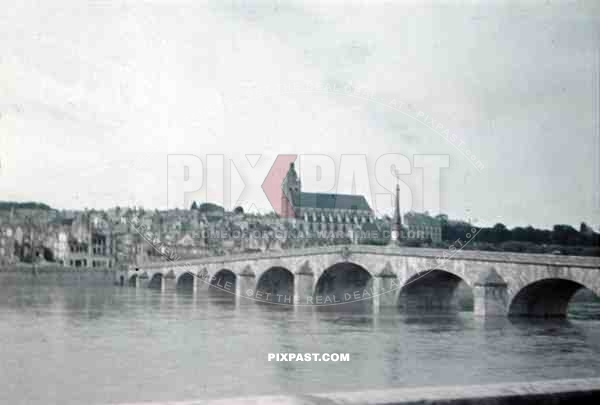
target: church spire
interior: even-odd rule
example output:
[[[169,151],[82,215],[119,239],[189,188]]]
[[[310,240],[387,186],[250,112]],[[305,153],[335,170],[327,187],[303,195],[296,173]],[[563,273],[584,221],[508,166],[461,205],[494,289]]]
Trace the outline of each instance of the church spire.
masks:
[[[294,204],[297,200],[301,191],[301,184],[300,179],[295,169],[294,162],[291,162],[287,173],[282,183],[281,206],[281,212],[284,218],[291,218],[295,216],[295,209]]]

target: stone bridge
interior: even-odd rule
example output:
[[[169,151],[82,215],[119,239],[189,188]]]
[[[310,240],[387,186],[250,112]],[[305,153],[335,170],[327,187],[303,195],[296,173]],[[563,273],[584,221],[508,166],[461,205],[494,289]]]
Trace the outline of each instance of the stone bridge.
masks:
[[[312,306],[327,306],[344,304],[335,309],[366,305],[376,308],[397,306],[409,311],[452,311],[458,308],[457,290],[460,285],[468,285],[472,293],[475,314],[485,316],[505,315],[518,316],[565,316],[570,299],[580,288],[586,288],[600,296],[600,258],[551,255],[396,247],[359,246],[351,245],[205,258],[195,260],[163,262],[130,267],[117,273],[117,282],[123,285],[155,288],[163,290],[182,288],[195,292],[227,294],[237,301],[264,301],[279,305]]]

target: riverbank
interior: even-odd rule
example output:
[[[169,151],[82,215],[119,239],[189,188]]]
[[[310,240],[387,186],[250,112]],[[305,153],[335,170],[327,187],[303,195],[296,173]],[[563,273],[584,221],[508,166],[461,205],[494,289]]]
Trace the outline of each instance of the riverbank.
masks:
[[[76,272],[78,273],[116,271],[116,268],[100,267],[82,267],[64,266],[53,263],[37,263],[35,264],[18,262],[14,264],[8,265],[0,266],[0,273],[37,273]]]
[[[0,268],[0,285],[6,285],[36,282],[65,285],[78,285],[82,286],[93,285],[114,285],[115,281],[115,268],[100,267],[90,268],[63,266],[52,264],[35,265],[20,263],[9,266],[4,266]]]

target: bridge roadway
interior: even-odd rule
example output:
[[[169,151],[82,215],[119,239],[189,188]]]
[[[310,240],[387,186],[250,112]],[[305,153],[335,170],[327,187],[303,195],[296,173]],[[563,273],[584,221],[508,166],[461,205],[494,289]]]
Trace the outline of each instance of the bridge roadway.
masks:
[[[185,261],[166,261],[130,267],[117,273],[117,282],[131,286],[157,288],[163,290],[182,288],[196,292],[225,293],[239,301],[265,301],[281,305],[312,305],[327,306],[344,304],[345,308],[354,305],[370,305],[374,307],[398,306],[408,311],[453,311],[458,309],[458,288],[462,281],[472,290],[475,315],[484,316],[565,316],[569,301],[578,290],[585,287],[600,297],[600,258],[587,257],[437,249],[349,245],[203,258]]]

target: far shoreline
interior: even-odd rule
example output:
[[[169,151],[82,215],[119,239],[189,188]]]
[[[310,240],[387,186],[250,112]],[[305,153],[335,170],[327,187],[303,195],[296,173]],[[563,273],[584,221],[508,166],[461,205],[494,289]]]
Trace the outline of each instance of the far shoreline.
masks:
[[[47,273],[85,273],[108,272],[116,272],[119,267],[83,267],[65,266],[57,264],[49,263],[40,264],[40,263],[33,264],[29,263],[16,263],[18,264],[4,265],[0,266],[0,273],[17,273],[21,274],[26,273],[36,274]]]

